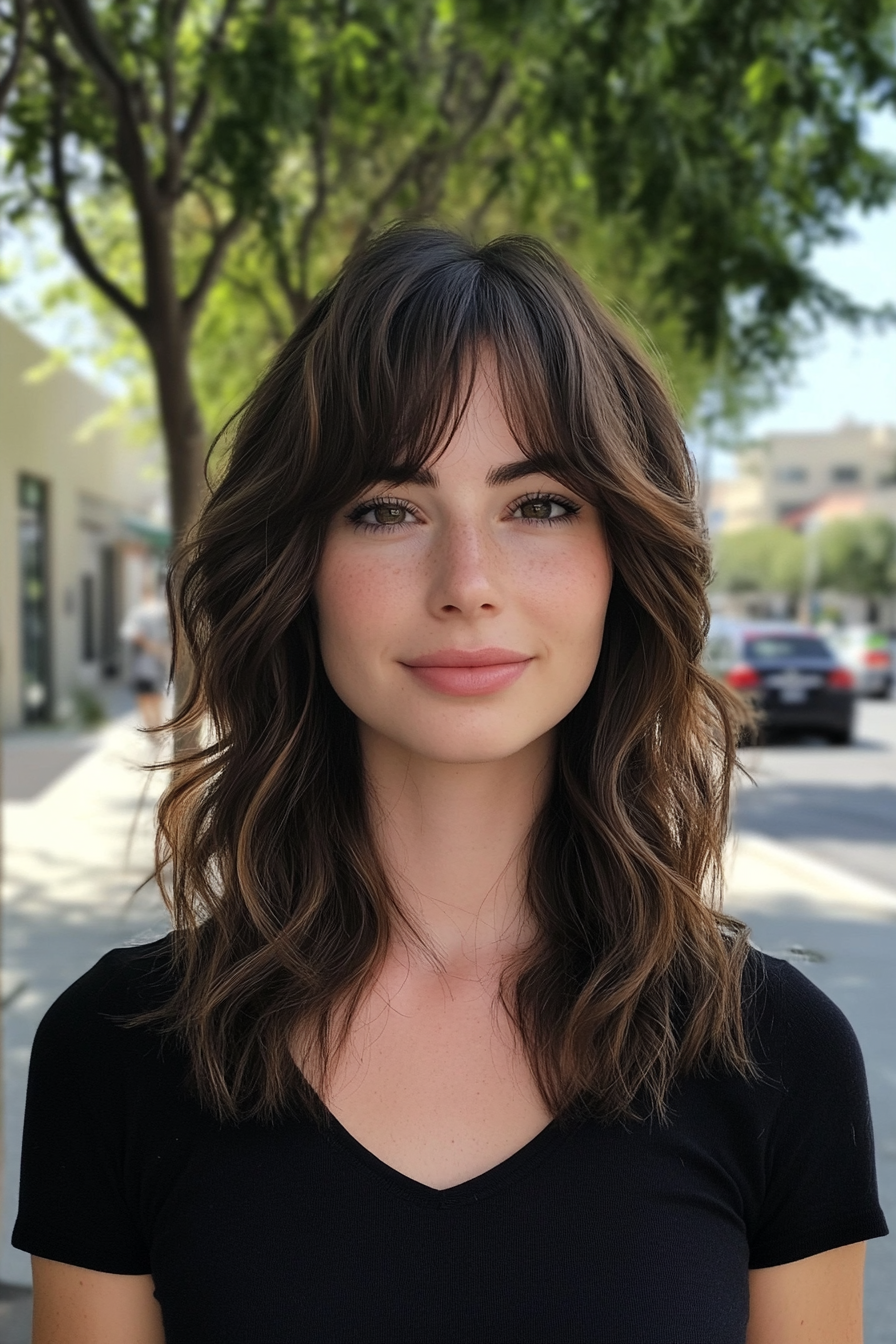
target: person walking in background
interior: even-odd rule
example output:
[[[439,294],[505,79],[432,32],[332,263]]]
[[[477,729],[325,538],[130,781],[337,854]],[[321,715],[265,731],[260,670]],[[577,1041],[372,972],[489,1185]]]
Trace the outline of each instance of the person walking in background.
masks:
[[[164,721],[163,700],[170,674],[171,654],[171,639],[167,606],[154,579],[146,578],[141,601],[128,612],[120,631],[121,638],[127,642],[131,650],[130,679],[144,727],[149,730],[158,729]]]

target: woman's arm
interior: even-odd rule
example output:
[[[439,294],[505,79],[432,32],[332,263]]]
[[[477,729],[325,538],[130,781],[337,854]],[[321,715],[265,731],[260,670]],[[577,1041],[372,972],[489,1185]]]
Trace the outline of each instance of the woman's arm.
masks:
[[[750,1312],[746,1344],[862,1344],[862,1296],[865,1243],[861,1242],[831,1250],[796,1262],[751,1271],[749,1275]]]
[[[123,1275],[99,1272],[32,1256],[34,1303],[32,1344],[130,1344],[165,1344],[160,1306],[153,1295],[153,1281],[150,1275]]]

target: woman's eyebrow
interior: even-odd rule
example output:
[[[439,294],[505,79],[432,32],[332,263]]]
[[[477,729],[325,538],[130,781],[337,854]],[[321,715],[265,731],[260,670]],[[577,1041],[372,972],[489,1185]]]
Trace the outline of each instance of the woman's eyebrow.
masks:
[[[490,469],[486,476],[486,485],[491,486],[505,485],[532,475],[544,474],[560,478],[562,464],[560,459],[550,454],[543,454],[525,458]],[[385,484],[397,486],[411,484],[437,489],[439,482],[438,474],[432,469],[427,467],[421,467],[409,472],[393,474],[383,478]]]

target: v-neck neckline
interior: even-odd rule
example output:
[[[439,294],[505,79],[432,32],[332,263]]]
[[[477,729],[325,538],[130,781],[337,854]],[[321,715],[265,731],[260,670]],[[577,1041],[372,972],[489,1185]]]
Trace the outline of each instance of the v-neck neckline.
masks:
[[[379,1158],[358,1140],[328,1111],[324,1131],[330,1140],[379,1181],[387,1184],[402,1198],[436,1207],[447,1207],[476,1202],[499,1192],[521,1177],[550,1154],[566,1136],[568,1129],[553,1119],[529,1141],[505,1159],[483,1172],[467,1180],[443,1189],[435,1188],[406,1175]]]

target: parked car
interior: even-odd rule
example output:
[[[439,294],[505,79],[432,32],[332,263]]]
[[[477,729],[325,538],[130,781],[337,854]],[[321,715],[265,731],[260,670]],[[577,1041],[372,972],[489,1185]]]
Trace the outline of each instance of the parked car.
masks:
[[[711,624],[704,660],[707,670],[750,699],[759,712],[761,729],[767,733],[789,731],[824,734],[832,743],[845,744],[851,741],[854,715],[854,678],[849,668],[845,667],[828,644],[812,628],[780,622],[735,621],[716,619]]]
[[[824,637],[842,663],[853,673],[857,694],[875,698],[887,699],[891,693],[894,678],[893,659],[888,637],[868,626],[853,626],[824,632]]]

